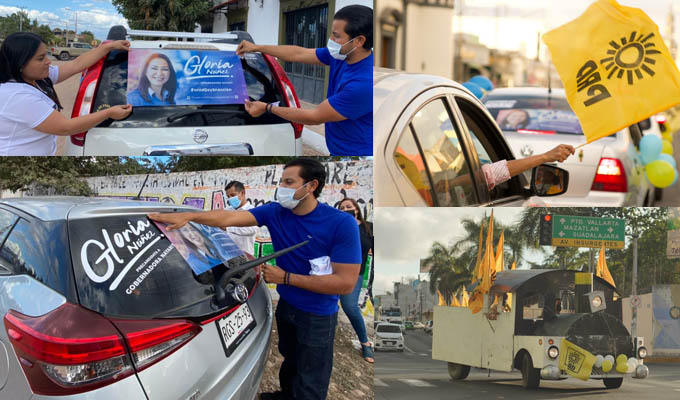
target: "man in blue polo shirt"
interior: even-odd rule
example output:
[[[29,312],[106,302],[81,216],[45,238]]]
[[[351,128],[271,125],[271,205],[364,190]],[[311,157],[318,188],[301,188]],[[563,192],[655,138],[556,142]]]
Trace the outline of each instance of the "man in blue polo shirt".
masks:
[[[324,166],[314,159],[294,159],[285,165],[280,183],[275,195],[276,201],[247,211],[235,211],[217,210],[201,212],[150,214],[151,219],[169,224],[168,229],[178,229],[190,221],[211,226],[267,226],[276,251],[309,239],[309,243],[277,259],[277,266],[266,265],[262,270],[265,281],[276,284],[280,297],[276,312],[280,352],[284,358],[279,374],[281,392],[262,394],[261,399],[326,399],[333,363],[333,344],[337,320],[339,294],[346,294],[352,291],[357,280],[362,258],[358,226],[352,216],[317,200],[325,183],[326,175]]]
[[[373,34],[373,12],[371,8],[359,5],[351,5],[342,8],[335,14],[327,47],[315,49],[286,45],[279,46],[257,45],[244,40],[235,51],[240,55],[250,52],[262,52],[286,61],[330,66],[329,81],[327,99],[313,109],[306,109],[282,107],[257,101],[246,101],[245,108],[253,117],[258,117],[265,113],[271,113],[293,122],[311,125],[325,123],[325,135],[328,148],[332,156],[370,156],[373,152],[372,96]]]

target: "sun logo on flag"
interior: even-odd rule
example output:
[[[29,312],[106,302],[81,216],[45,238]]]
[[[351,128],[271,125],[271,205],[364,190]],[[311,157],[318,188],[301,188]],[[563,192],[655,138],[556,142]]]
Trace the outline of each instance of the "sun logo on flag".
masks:
[[[622,79],[625,73],[629,85],[633,85],[635,76],[639,80],[643,79],[642,71],[646,72],[651,78],[655,73],[651,66],[655,65],[656,61],[648,56],[662,53],[655,49],[655,43],[648,40],[656,36],[653,32],[645,36],[642,33],[636,37],[637,32],[633,31],[629,37],[622,37],[618,43],[613,40],[608,43],[612,47],[607,52],[610,56],[600,60],[601,65],[604,65],[606,70],[610,71],[607,77],[610,80],[615,73],[617,78]]]

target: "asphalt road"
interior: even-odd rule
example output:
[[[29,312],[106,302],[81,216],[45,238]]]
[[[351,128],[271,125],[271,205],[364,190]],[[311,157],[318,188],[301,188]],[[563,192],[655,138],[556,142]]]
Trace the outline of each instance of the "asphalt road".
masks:
[[[649,364],[650,374],[648,378],[641,380],[626,377],[621,388],[607,391],[600,380],[591,380],[584,382],[574,378],[558,381],[541,381],[539,389],[529,391],[521,387],[521,375],[519,371],[507,373],[477,369],[472,369],[468,378],[462,381],[452,381],[448,374],[446,362],[431,359],[431,336],[421,331],[410,331],[405,334],[405,344],[407,348],[403,353],[378,352],[375,357],[374,380],[375,399],[380,400],[421,399],[476,399],[574,399],[584,397],[591,399],[610,399],[615,395],[617,400],[634,400],[649,399],[660,400],[680,398],[680,364]]]

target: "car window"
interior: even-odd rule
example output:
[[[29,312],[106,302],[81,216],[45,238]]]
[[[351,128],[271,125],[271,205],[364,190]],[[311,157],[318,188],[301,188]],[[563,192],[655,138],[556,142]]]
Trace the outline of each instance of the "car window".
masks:
[[[63,221],[54,222],[34,221],[30,222],[20,217],[7,237],[0,251],[0,265],[12,274],[19,275],[29,275],[42,283],[70,299],[72,292],[72,279],[66,233],[66,227]]]
[[[377,332],[388,333],[400,333],[401,331],[400,327],[395,325],[379,325],[377,328]]]
[[[228,105],[144,106],[135,107],[132,114],[124,120],[118,121],[108,120],[101,123],[99,127],[124,128],[133,128],[199,126],[228,126],[278,124],[287,122],[274,114],[254,118],[249,115],[242,104],[232,104]],[[96,111],[115,105],[127,104],[128,55],[127,51],[113,51],[108,54],[100,79],[99,87],[95,96],[93,108]],[[271,103],[278,102],[284,103],[268,65],[262,55],[253,53],[241,59],[249,98],[255,100]],[[196,113],[168,121],[168,117],[192,110],[215,110],[215,113]]]
[[[410,124],[410,128],[415,136],[423,159],[429,173],[435,199],[438,206],[464,206],[476,203],[469,167],[449,113],[443,99],[437,99],[429,103],[416,113]]]
[[[213,303],[215,282],[231,267],[244,260],[242,255],[196,275],[189,263],[193,257],[210,256],[172,243],[144,214],[117,216],[69,221],[69,234],[75,281],[81,304],[90,309],[108,316],[145,318],[166,317],[198,318],[213,314],[226,307],[215,308]],[[239,278],[250,292],[255,285],[255,274],[252,269]],[[228,295],[227,308],[239,304]],[[193,234],[206,238],[204,230],[196,230]]]
[[[0,247],[5,239],[7,235],[18,218],[16,215],[8,211],[0,209]]]
[[[532,133],[537,132],[548,134],[556,133],[582,135],[583,132],[576,114],[571,109],[565,98],[561,97],[548,97],[547,92],[545,96],[515,96],[491,95],[485,98],[485,105],[502,130]]]
[[[496,131],[489,126],[491,122],[474,104],[460,97],[456,97],[456,102],[461,112],[464,122],[472,141],[481,165],[490,164],[508,158],[510,154],[504,154],[500,143],[501,137],[497,137]],[[498,200],[512,195],[510,180],[496,185],[489,193],[491,201]]]
[[[394,155],[395,160],[397,164],[401,169],[403,173],[409,180],[413,186],[423,199],[429,206],[434,206],[429,177],[416,143],[414,137],[409,128],[401,137]]]

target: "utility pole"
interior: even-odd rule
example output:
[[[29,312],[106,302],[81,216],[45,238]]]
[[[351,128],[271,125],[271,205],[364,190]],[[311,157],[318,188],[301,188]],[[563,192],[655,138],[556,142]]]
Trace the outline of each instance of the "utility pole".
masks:
[[[19,14],[19,25],[20,23],[19,31],[22,32],[23,30],[23,15],[25,11],[23,11],[27,8],[24,6],[20,7],[21,11]]]
[[[637,281],[638,259],[638,251],[637,246],[638,234],[637,232],[633,234],[633,260],[632,283],[632,291],[631,304],[633,299],[637,294]],[[637,334],[637,307],[632,307],[631,330],[631,336],[636,338]]]

